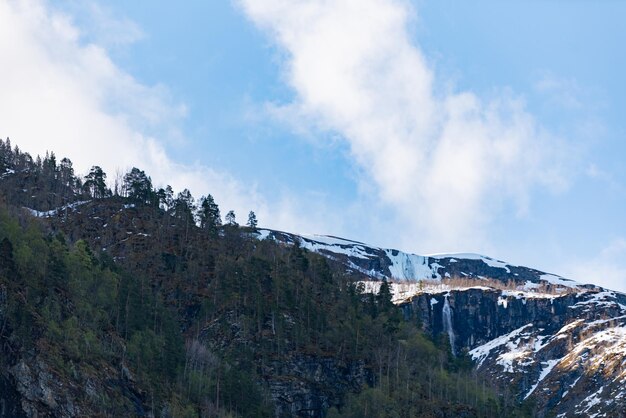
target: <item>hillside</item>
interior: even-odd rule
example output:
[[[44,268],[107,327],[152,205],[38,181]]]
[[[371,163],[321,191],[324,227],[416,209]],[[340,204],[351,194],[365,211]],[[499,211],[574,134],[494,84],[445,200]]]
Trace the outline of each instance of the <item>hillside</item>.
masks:
[[[68,159],[57,163],[54,154],[34,159],[3,141],[0,145],[0,242],[3,357],[0,374],[6,416],[366,416],[514,417],[519,416],[625,416],[623,374],[626,297],[620,293],[476,254],[415,255],[335,237],[303,235],[238,225],[233,221],[222,224],[219,208],[210,195],[196,201],[186,189],[175,196],[170,187],[155,189],[148,175],[135,167],[109,189],[105,174],[95,166],[85,178],[76,176]]]
[[[364,291],[376,293],[380,290],[382,278],[389,281],[394,303],[402,308],[406,321],[417,315],[417,323],[431,336],[446,334],[454,354],[467,353],[474,360],[477,370],[492,381],[510,384],[510,395],[520,402],[532,400],[536,416],[575,416],[618,417],[626,415],[626,385],[623,365],[626,361],[626,295],[590,284],[583,284],[555,275],[475,254],[442,254],[422,256],[369,246],[362,243],[326,236],[300,236],[282,232],[261,230],[258,237],[291,245],[298,240],[301,246],[324,255],[360,278]]]
[[[272,240],[258,240],[256,228],[221,223],[216,203],[207,196],[197,208],[188,190],[174,197],[171,188],[154,189],[147,174],[135,168],[112,191],[106,187],[105,174],[95,166],[85,178],[75,176],[69,159],[57,163],[54,154],[34,159],[3,141],[0,145],[0,191],[3,201],[0,210],[1,308],[3,352],[0,368],[0,395],[5,416],[208,416],[468,416],[525,416],[520,406],[510,405],[494,385],[480,384],[482,377],[474,372],[467,358],[452,357],[446,339],[431,338],[413,321],[402,321],[402,310],[391,303],[391,294],[383,288],[376,294],[362,293],[357,278],[328,258],[297,245],[287,246]]]

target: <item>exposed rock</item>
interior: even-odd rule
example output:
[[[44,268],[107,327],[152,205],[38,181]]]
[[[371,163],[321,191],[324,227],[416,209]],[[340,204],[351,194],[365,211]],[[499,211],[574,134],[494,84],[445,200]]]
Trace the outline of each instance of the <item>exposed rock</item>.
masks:
[[[47,416],[51,414],[60,417],[73,417],[81,415],[81,410],[74,405],[74,394],[68,392],[68,388],[62,383],[61,379],[55,377],[45,363],[39,359],[28,363],[23,359],[10,369],[10,373],[14,378],[16,382],[16,390],[21,396],[21,401],[22,409],[28,417]]]
[[[272,398],[276,405],[277,415],[283,417],[295,416],[304,417],[323,417],[325,412],[329,407],[340,405],[344,395],[348,392],[356,392],[364,385],[372,383],[372,373],[362,362],[346,364],[335,358],[300,354],[296,354],[285,358],[275,359],[267,364],[263,370],[264,379],[268,385]]]
[[[426,331],[435,336],[443,332],[445,322],[443,316],[444,299],[448,298],[451,306],[455,348],[456,352],[468,352],[476,362],[478,370],[504,385],[512,383],[519,401],[531,398],[536,403],[536,416],[583,416],[610,417],[623,416],[626,412],[626,371],[623,366],[626,362],[626,295],[614,292],[579,292],[560,295],[544,295],[479,288],[471,288],[435,294],[423,293],[401,306],[407,319],[417,317]]]

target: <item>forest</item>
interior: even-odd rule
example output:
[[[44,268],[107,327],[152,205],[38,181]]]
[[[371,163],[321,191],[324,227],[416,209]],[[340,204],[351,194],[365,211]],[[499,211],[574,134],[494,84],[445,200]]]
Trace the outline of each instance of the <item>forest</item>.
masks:
[[[51,396],[55,402],[37,404],[41,411],[60,416],[76,411],[93,416],[250,417],[296,416],[335,417],[531,417],[532,404],[519,405],[509,397],[507,387],[497,387],[475,372],[467,355],[453,356],[445,336],[426,336],[416,318],[405,318],[391,300],[390,286],[384,282],[378,294],[365,294],[357,280],[320,255],[306,251],[295,242],[290,247],[256,237],[257,216],[250,210],[246,227],[238,225],[234,211],[228,211],[223,224],[219,207],[210,193],[196,201],[187,188],[176,195],[170,186],[155,188],[149,176],[137,167],[113,181],[110,188],[106,173],[96,165],[84,176],[77,176],[68,158],[58,161],[53,153],[33,158],[7,141],[0,141],[0,318],[2,384],[13,385],[23,398],[19,368],[44,371],[63,384]]]

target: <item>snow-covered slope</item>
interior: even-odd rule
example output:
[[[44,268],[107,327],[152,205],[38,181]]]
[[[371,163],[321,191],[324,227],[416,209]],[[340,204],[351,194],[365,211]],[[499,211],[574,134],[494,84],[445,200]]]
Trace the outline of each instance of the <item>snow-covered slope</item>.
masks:
[[[289,245],[297,243],[302,247],[321,254],[345,266],[346,270],[361,276],[365,280],[375,280],[386,279],[398,282],[417,282],[427,280],[444,280],[449,278],[492,279],[505,283],[513,282],[526,287],[545,285],[552,287],[581,288],[586,287],[579,283],[557,276],[526,267],[514,265],[482,255],[470,253],[419,255],[407,253],[393,249],[385,249],[350,240],[329,236],[317,235],[295,234],[263,229],[259,229],[256,235],[259,239],[271,239]]]

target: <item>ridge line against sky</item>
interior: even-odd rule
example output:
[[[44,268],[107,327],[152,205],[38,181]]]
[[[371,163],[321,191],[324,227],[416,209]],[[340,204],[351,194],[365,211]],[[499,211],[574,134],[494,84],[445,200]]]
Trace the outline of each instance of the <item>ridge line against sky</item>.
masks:
[[[82,173],[93,164],[102,164],[110,176],[133,165],[146,170],[158,184],[171,183],[178,190],[189,186],[196,197],[212,192],[224,210],[235,209],[240,217],[255,209],[263,226],[292,231],[325,233],[419,253],[471,251],[626,290],[626,227],[618,214],[624,203],[624,173],[619,164],[624,129],[614,111],[622,85],[616,85],[613,94],[587,72],[583,62],[570,74],[550,60],[563,54],[563,63],[570,59],[565,49],[550,51],[551,55],[533,57],[524,39],[498,26],[498,18],[528,38],[534,35],[515,26],[530,16],[548,45],[560,45],[552,31],[575,38],[576,19],[604,19],[603,32],[610,41],[620,30],[606,9],[595,14],[577,4],[556,14],[549,5],[532,5],[545,13],[527,12],[515,2],[505,6],[491,4],[487,18],[466,5],[442,2],[392,0],[326,1],[243,0],[173,6],[163,2],[150,3],[150,10],[120,1],[0,0],[0,53],[10,65],[0,68],[0,133],[33,154],[52,150],[73,160]],[[626,67],[622,61],[613,61],[607,80]],[[533,73],[530,79],[505,78],[517,70]],[[495,51],[504,58],[484,61],[485,51]],[[455,44],[479,40],[469,48],[456,49]],[[596,62],[614,52],[610,44]],[[484,31],[475,23],[484,17]],[[463,36],[446,35],[458,29]],[[597,74],[606,74],[605,63]]]

